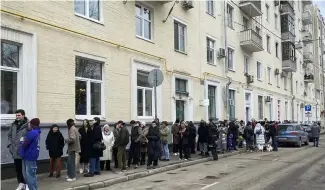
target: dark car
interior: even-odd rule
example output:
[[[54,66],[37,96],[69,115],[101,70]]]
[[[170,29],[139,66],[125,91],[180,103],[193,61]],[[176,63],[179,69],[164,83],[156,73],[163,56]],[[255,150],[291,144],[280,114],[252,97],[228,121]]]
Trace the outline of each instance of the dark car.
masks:
[[[283,144],[293,144],[299,147],[301,147],[303,143],[307,145],[309,144],[308,134],[305,130],[300,124],[294,123],[288,123],[286,124],[279,124],[277,128],[278,130],[278,137],[277,135],[278,144],[282,145]]]

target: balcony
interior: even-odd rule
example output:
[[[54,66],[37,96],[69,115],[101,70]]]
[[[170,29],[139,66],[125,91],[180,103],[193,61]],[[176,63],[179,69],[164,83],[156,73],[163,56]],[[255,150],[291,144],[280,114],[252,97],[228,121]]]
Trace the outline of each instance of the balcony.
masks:
[[[282,42],[283,41],[288,41],[293,43],[297,42],[295,40],[295,35],[291,32],[285,32],[281,33]]]
[[[261,1],[259,0],[253,1],[255,0],[241,0],[239,4],[240,7],[243,12],[244,12],[251,17],[261,16],[262,15],[261,6]]]
[[[304,77],[304,82],[309,83],[310,83],[314,82],[314,75],[312,74],[305,74]]]
[[[303,13],[302,14],[302,21],[303,25],[313,24],[312,23],[312,19],[311,8],[310,6],[306,6]]]
[[[296,63],[297,62],[292,60],[295,59],[293,60],[297,59],[292,57],[292,59],[284,60],[282,62],[282,70],[285,72],[296,72],[297,68]]]
[[[308,5],[312,4],[312,0],[302,0],[303,5]]]
[[[308,44],[313,42],[313,39],[311,30],[308,26],[304,26],[302,30],[303,39],[302,37],[302,39],[304,44]]]
[[[295,14],[294,9],[293,10],[294,5],[293,1],[281,1],[280,9],[280,13],[281,15],[290,14],[292,16],[296,15]]]
[[[262,38],[258,33],[251,29],[246,30],[242,31],[241,30],[241,34],[240,43],[241,47],[248,51],[253,52],[263,51],[263,42]]]
[[[312,53],[307,51],[308,52],[303,52],[303,57],[304,63],[313,63],[314,59],[313,61],[313,54]]]

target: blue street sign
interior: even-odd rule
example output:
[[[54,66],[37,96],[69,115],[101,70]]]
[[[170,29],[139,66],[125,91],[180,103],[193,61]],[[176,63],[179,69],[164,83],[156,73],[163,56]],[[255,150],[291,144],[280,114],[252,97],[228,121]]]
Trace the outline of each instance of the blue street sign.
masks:
[[[305,108],[306,113],[307,112],[311,112],[311,105],[306,105]]]

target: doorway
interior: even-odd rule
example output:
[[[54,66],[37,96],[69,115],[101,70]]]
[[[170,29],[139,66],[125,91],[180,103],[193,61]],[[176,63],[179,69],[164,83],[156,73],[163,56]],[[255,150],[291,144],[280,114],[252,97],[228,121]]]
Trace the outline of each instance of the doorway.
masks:
[[[180,121],[185,120],[185,101],[180,100],[176,100],[176,119],[179,119]]]

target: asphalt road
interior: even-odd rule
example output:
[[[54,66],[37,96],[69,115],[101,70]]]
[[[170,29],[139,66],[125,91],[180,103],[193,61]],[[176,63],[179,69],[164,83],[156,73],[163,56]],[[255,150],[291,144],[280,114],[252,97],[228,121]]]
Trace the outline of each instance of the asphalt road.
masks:
[[[317,148],[310,145],[299,148],[292,147],[288,148],[280,148],[278,152],[252,153],[237,155],[216,161],[207,162],[151,176],[104,188],[102,190],[169,190],[236,190],[325,190],[325,136],[321,137],[320,147]]]

